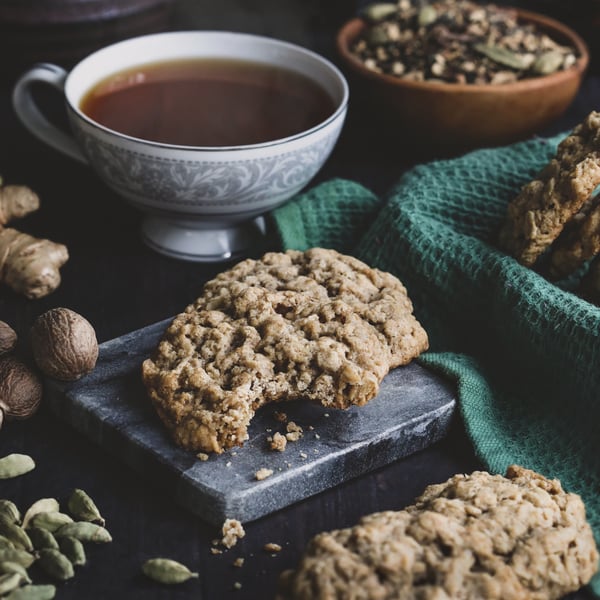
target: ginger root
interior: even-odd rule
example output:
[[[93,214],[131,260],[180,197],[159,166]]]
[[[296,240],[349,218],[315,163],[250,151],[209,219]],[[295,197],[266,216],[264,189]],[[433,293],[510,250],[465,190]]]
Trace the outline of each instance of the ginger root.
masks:
[[[30,188],[24,186],[8,185],[0,188],[0,225],[4,226],[12,220],[17,218],[21,218],[38,209],[40,205],[39,198]]]
[[[61,281],[59,269],[69,258],[66,246],[44,239],[39,239],[15,229],[3,227],[13,219],[23,217],[39,208],[39,198],[32,190],[25,186],[10,186],[0,187],[0,281],[10,287],[16,292],[22,294],[31,299],[36,299],[47,295],[56,289]]]

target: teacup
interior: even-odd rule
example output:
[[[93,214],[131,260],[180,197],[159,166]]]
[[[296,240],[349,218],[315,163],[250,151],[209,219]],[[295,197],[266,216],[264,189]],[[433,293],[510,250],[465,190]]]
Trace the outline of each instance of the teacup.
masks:
[[[72,158],[89,164],[106,184],[145,214],[142,224],[142,235],[145,242],[159,252],[178,258],[197,261],[223,260],[242,255],[264,230],[263,214],[283,203],[304,188],[326,161],[334,147],[344,122],[348,103],[348,86],[342,74],[332,63],[312,51],[290,43],[256,35],[213,31],[191,31],[154,34],[126,40],[101,49],[81,61],[68,73],[59,66],[44,63],[34,66],[17,81],[13,94],[13,106],[22,123],[41,140]],[[211,59],[245,61],[290,70],[318,85],[331,100],[332,113],[310,127],[281,138],[247,144],[224,146],[185,145],[137,137],[100,124],[82,110],[82,100],[100,82],[117,73],[155,63],[194,59]],[[63,131],[45,117],[32,96],[32,85],[39,82],[50,84],[63,93],[73,135]]]

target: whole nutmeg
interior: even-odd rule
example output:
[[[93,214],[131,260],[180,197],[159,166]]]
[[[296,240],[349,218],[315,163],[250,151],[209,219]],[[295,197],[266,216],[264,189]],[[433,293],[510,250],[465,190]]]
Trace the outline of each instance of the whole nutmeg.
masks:
[[[0,426],[5,418],[22,419],[27,418],[34,414],[41,403],[43,387],[36,373],[20,360],[12,356],[0,357]]]
[[[0,356],[1,356],[10,352],[15,348],[17,341],[17,335],[15,331],[6,323],[4,321],[0,321]]]
[[[92,371],[95,367],[98,355],[98,345],[94,328],[83,316],[67,308],[54,308],[40,315],[34,322],[31,329],[31,345],[34,359],[41,371],[45,374],[53,378],[66,381],[73,381]]]

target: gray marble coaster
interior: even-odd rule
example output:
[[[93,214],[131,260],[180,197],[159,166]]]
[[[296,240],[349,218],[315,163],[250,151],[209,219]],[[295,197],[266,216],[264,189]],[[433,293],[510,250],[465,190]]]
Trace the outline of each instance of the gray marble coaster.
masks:
[[[212,456],[204,462],[173,444],[146,397],[140,375],[140,365],[154,348],[171,319],[169,319],[102,344],[96,369],[88,376],[72,384],[50,383],[49,401],[55,412],[84,434],[137,470],[170,488],[176,501],[210,523],[219,525],[227,518],[251,521],[426,447],[445,435],[455,407],[455,392],[448,383],[415,363],[391,371],[383,381],[378,396],[365,406],[341,411],[301,402],[282,403],[264,407],[257,412],[250,426],[250,438],[243,447]],[[285,425],[274,419],[275,410],[282,411],[305,431],[303,437],[296,442],[289,442],[284,452],[269,451],[267,438],[278,431],[285,433]],[[258,482],[254,474],[261,468],[273,469],[273,475]]]

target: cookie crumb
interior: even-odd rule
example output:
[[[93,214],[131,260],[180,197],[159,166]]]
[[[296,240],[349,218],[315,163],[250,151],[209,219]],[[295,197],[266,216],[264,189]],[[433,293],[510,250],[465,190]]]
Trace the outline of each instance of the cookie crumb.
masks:
[[[239,582],[234,582],[233,586],[235,590],[240,590],[242,588],[242,584]]]
[[[271,469],[266,468],[262,468],[255,472],[255,479],[260,481],[265,479],[269,477],[273,474],[273,470]]]
[[[281,551],[282,549],[281,545],[280,545],[276,543],[266,543],[263,547],[264,550],[271,553],[276,553]]]
[[[270,441],[270,445],[269,446],[271,450],[283,452],[285,450],[287,443],[287,438],[278,432],[273,435]]]
[[[304,452],[300,452],[300,456],[302,459],[306,459],[307,458],[307,454]]]
[[[287,422],[286,430],[287,432],[285,436],[288,441],[294,442],[299,440],[303,435],[303,428],[295,423],[294,421]]]
[[[226,519],[222,527],[222,535],[221,544],[229,549],[236,545],[237,541],[245,536],[245,531],[240,521],[236,519]]]
[[[234,560],[233,565],[234,567],[241,568],[244,564],[245,560],[243,557],[239,557]]]
[[[318,439],[316,440],[320,439],[321,436],[317,433],[314,434],[315,439]]]
[[[199,460],[203,461],[207,461],[209,457],[208,454],[201,452],[196,455]]]
[[[219,555],[223,553],[224,552],[220,549],[215,547],[213,547],[209,549],[213,555]]]

